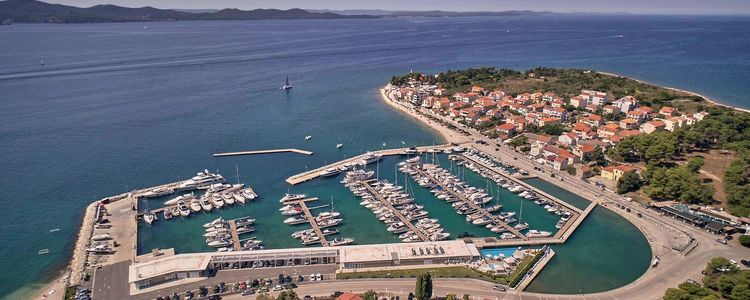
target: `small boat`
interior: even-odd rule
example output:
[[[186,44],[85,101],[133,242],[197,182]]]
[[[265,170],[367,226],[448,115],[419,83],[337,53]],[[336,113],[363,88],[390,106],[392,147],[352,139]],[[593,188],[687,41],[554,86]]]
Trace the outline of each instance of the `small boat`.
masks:
[[[219,240],[208,241],[208,246],[217,248],[230,246],[232,244],[230,241],[221,239]]]
[[[42,249],[38,250],[38,255],[48,254],[49,253],[49,249],[45,248],[46,249]]]
[[[288,192],[285,196],[280,199],[280,202],[283,203],[289,201],[291,201],[303,199],[308,196],[305,194],[290,194]]]
[[[164,215],[165,220],[169,220],[170,219],[173,217],[172,210],[169,208],[165,208],[163,212],[163,217]]]
[[[288,75],[286,78],[285,84],[279,89],[284,90],[289,90],[293,88],[293,87],[294,86],[290,85]]]
[[[210,211],[213,207],[209,201],[206,197],[204,197],[200,199],[200,203],[201,207],[204,211]]]
[[[148,197],[146,198],[154,197],[158,197],[174,193],[174,189],[168,188],[156,188],[142,194],[143,197]]]
[[[254,200],[257,196],[257,194],[251,189],[253,188],[246,188],[242,190],[241,191],[242,195],[246,200],[250,200],[250,201]]]
[[[343,144],[340,143],[336,145],[336,148],[339,149],[343,147]]]
[[[333,167],[332,168],[328,168],[324,170],[320,173],[320,176],[324,177],[328,177],[336,175],[342,172],[343,171],[337,168]]]
[[[305,136],[305,140],[310,140],[312,137],[313,136]]]
[[[144,212],[143,219],[146,223],[151,224],[158,219],[156,215],[149,210],[147,210]]]
[[[100,241],[112,239],[112,236],[107,233],[103,233],[105,234],[99,234],[92,236],[92,238],[91,239],[95,241]]]
[[[186,201],[180,201],[179,203],[178,201],[177,207],[179,211],[181,216],[186,217],[190,215],[190,209],[186,203],[184,202]]]
[[[190,203],[190,209],[194,212],[200,212],[202,209],[201,205],[200,200],[196,199],[192,199]]]
[[[206,223],[202,226],[205,228],[208,228],[213,227],[217,225],[223,224],[225,223],[224,219],[220,217],[220,218],[213,220],[212,222]]]
[[[333,240],[329,241],[329,245],[332,246],[339,246],[346,245],[350,244],[354,242],[354,239],[350,238],[334,238]]]
[[[306,217],[300,215],[296,215],[298,216],[290,217],[284,220],[284,223],[289,225],[293,225],[300,224],[308,222],[307,221]]]
[[[232,195],[235,201],[241,204],[244,204],[246,200],[246,199],[242,194],[241,192],[237,191],[238,192],[234,192]]]

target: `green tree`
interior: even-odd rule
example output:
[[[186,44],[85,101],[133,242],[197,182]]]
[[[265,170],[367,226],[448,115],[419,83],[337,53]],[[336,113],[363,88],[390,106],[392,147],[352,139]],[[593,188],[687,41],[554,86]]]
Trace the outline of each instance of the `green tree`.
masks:
[[[576,170],[575,166],[571,165],[568,165],[566,168],[566,172],[571,175],[576,175]]]
[[[377,294],[371,289],[369,289],[369,290],[362,294],[362,296],[363,300],[377,300]]]
[[[276,300],[297,300],[299,299],[297,295],[293,290],[289,289],[283,291],[277,296]]]
[[[562,124],[554,124],[550,125],[545,125],[540,128],[540,130],[544,133],[548,135],[561,135],[563,132],[563,128]]]
[[[458,300],[455,294],[447,294],[445,300]]]
[[[704,164],[705,163],[703,158],[699,157],[694,157],[689,159],[687,163],[688,169],[692,172],[698,172],[700,169]]]
[[[462,299],[463,300],[469,300],[470,298],[471,297],[467,294],[463,294]]]
[[[739,238],[739,240],[740,244],[746,247],[750,247],[750,235],[741,235]]]
[[[268,293],[262,293],[258,295],[257,294],[256,299],[259,300],[272,300],[275,298],[270,297]]]
[[[431,275],[428,273],[422,273],[417,276],[416,282],[415,295],[415,299],[420,300],[427,300],[431,299],[432,295],[432,284]]]
[[[641,187],[642,183],[640,176],[637,172],[628,172],[623,175],[617,182],[617,193],[622,194],[637,190]]]

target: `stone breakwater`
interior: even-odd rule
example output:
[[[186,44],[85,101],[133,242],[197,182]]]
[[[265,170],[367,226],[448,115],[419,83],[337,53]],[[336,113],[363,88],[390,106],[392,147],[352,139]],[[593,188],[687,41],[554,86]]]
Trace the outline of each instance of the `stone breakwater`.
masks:
[[[96,210],[99,201],[96,201],[87,206],[75,246],[70,265],[70,285],[74,285],[78,284],[83,280],[86,267],[86,262],[88,258],[88,253],[86,250],[90,245],[95,222]]]

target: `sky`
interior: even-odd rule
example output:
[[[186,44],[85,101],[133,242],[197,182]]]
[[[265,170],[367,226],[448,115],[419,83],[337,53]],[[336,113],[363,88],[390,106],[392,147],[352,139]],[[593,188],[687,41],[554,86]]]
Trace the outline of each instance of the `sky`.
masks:
[[[112,4],[130,7],[152,6],[158,8],[203,9],[237,8],[242,9],[269,8],[287,9],[292,8],[315,9],[330,9],[334,10],[351,9],[414,10],[476,11],[530,10],[541,11],[564,12],[618,13],[651,14],[709,14],[750,15],[750,0],[379,0],[375,1],[371,0],[362,1],[352,0],[196,0],[40,0],[46,2],[85,7],[101,4]]]

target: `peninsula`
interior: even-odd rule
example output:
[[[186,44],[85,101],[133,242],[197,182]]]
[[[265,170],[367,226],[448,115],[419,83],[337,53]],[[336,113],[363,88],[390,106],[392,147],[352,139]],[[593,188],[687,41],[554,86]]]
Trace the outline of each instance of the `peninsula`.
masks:
[[[592,295],[602,299],[652,299],[687,279],[697,280],[703,267],[718,255],[738,260],[749,251],[725,235],[747,229],[748,220],[722,212],[720,206],[741,214],[746,203],[729,198],[723,203],[710,193],[716,185],[700,179],[715,171],[708,158],[699,160],[692,152],[730,150],[739,162],[746,158],[741,137],[748,133],[744,113],[718,107],[696,95],[586,70],[539,68],[522,72],[507,69],[479,68],[429,75],[414,73],[394,77],[381,91],[382,101],[440,133],[447,144],[374,150],[296,174],[286,180],[291,185],[333,177],[349,191],[361,206],[371,211],[382,230],[398,238],[395,243],[357,245],[352,238],[328,236],[348,234],[336,228],[351,211],[334,211],[334,203],[316,205],[317,195],[287,193],[278,201],[285,226],[309,225],[310,229],[296,230],[290,235],[304,246],[321,245],[317,248],[264,249],[262,240],[244,235],[255,231],[256,219],[250,216],[224,220],[223,216],[202,225],[203,237],[216,252],[178,253],[172,248],[139,252],[139,230],[206,216],[210,212],[268,201],[241,182],[229,185],[223,176],[206,170],[189,179],[136,190],[98,200],[88,206],[64,285],[69,293],[90,293],[97,299],[147,299],[220,296],[225,299],[278,297],[296,299],[298,294],[313,297],[339,297],[338,291],[404,297],[417,285],[418,299],[457,294],[486,298],[505,297],[532,299],[549,296],[524,290],[556,255],[549,245],[564,247],[594,209],[607,209],[632,223],[646,238],[652,254],[651,266],[636,281],[619,288]],[[481,235],[450,233],[428,207],[441,206],[481,231]],[[589,201],[579,207],[524,180],[538,177]],[[384,157],[396,157],[393,183],[379,175],[387,161]],[[163,207],[149,209],[148,202],[180,192],[192,191],[165,201]],[[726,190],[747,188],[740,174],[731,186],[724,182]],[[732,137],[711,136],[711,131],[726,132],[728,120],[732,120]],[[511,203],[527,203],[518,214],[503,207]],[[481,178],[484,188],[465,178],[468,171]],[[424,189],[428,198],[416,202],[415,189]],[[580,295],[559,295],[555,298],[578,299]],[[665,189],[680,184],[676,190]]]

